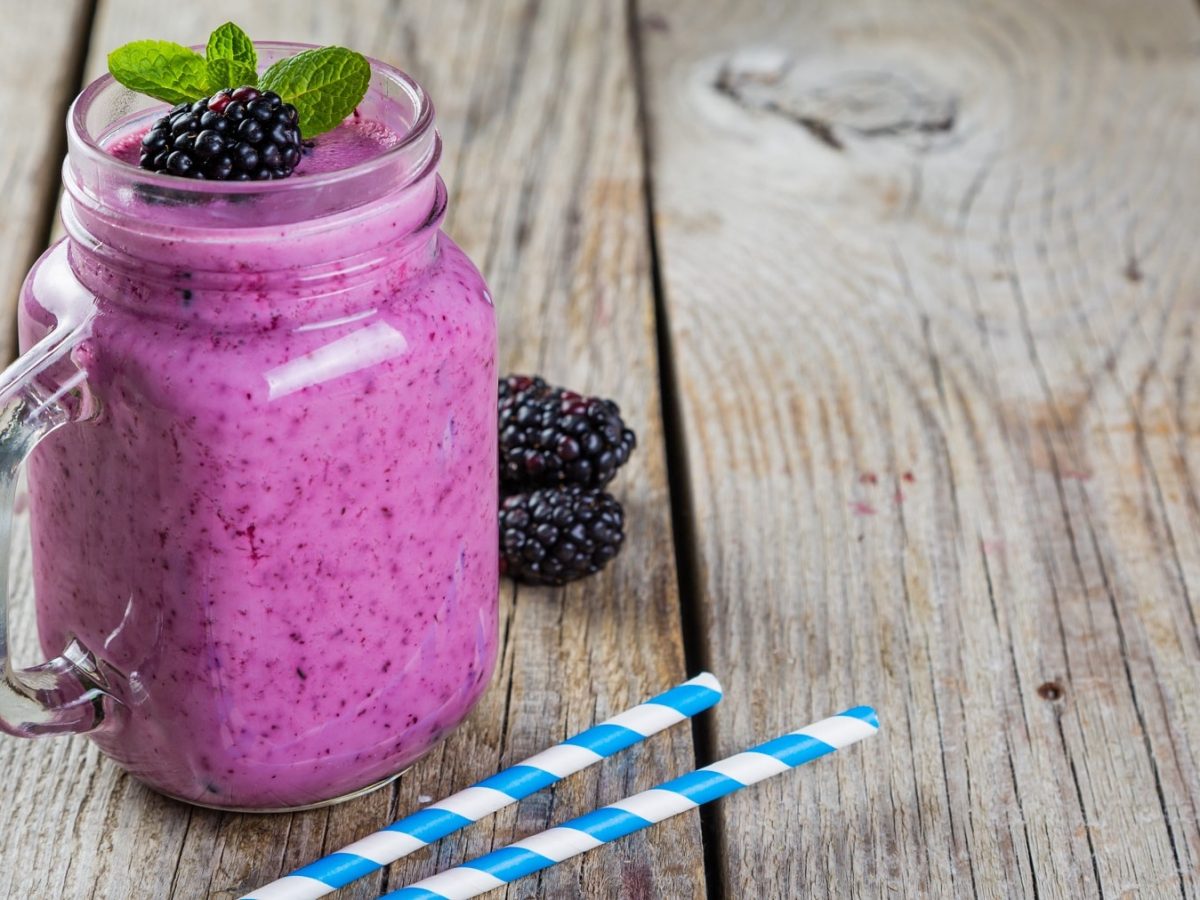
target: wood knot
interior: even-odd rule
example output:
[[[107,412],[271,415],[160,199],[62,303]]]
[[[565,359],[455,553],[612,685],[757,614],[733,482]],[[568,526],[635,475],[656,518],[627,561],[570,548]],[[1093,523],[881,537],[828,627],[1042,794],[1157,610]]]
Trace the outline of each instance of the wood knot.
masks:
[[[958,97],[950,90],[937,85],[919,72],[882,69],[872,60],[803,58],[784,51],[746,50],[723,62],[712,84],[713,89],[744,108],[774,115],[805,129],[814,138],[834,150],[843,151],[851,140],[892,140],[918,152],[927,152],[954,130],[958,117]]]
[[[1040,698],[1049,702],[1055,702],[1060,700],[1064,697],[1065,691],[1061,684],[1055,681],[1049,681],[1044,683],[1037,688],[1037,693]]]

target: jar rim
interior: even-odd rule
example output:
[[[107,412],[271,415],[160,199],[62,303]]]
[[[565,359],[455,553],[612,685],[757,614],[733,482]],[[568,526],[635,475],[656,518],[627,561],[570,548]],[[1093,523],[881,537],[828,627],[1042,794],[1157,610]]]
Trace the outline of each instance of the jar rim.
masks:
[[[110,73],[93,80],[72,102],[67,119],[68,145],[68,166],[74,159],[115,175],[133,176],[149,186],[159,187],[178,196],[189,194],[209,197],[252,194],[277,195],[292,191],[321,188],[380,172],[391,166],[433,129],[434,105],[426,90],[412,77],[398,68],[367,56],[373,75],[378,74],[395,84],[408,95],[414,111],[412,123],[397,143],[370,158],[339,169],[300,177],[268,181],[203,181],[183,178],[140,168],[109,153],[87,127],[87,114],[92,105],[104,92],[120,85]],[[319,48],[315,44],[285,41],[254,41],[255,49],[299,51]],[[418,157],[404,182],[416,180],[429,161]],[[203,46],[197,45],[192,48],[202,52]]]

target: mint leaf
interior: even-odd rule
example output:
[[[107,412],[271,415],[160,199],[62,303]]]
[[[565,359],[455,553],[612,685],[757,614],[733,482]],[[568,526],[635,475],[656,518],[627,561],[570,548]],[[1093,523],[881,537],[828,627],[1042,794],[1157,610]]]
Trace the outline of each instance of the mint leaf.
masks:
[[[109,71],[119,83],[132,90],[172,104],[196,100],[209,94],[212,90],[206,62],[199,54],[179,44],[163,41],[143,40],[125,44],[108,55]]]
[[[213,31],[208,40],[206,51],[207,71],[213,88],[234,88],[246,85],[255,86],[257,82],[257,55],[252,41],[242,29],[232,22],[227,22]]]
[[[253,43],[245,32],[233,22],[227,22],[213,31],[208,40],[206,51],[206,59],[211,63],[216,60],[233,60],[257,72],[257,56]]]
[[[257,85],[257,73],[255,68],[237,60],[219,58],[207,60],[207,66],[208,74],[211,85],[214,90],[222,88],[234,88],[246,85],[253,86]]]
[[[259,79],[260,89],[274,92],[297,109],[302,136],[308,138],[334,128],[353,112],[365,95],[370,79],[370,65],[364,56],[342,47],[327,47],[304,51],[292,57],[276,62]]]

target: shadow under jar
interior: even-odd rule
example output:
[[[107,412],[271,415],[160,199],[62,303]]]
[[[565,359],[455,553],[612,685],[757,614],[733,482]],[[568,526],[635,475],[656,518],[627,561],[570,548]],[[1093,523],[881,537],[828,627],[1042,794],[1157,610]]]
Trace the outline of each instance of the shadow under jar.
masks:
[[[187,802],[228,809],[283,810],[342,800],[391,779],[457,726],[479,697],[494,667],[497,643],[496,336],[492,301],[475,267],[440,230],[447,197],[436,170],[440,147],[429,100],[419,86],[397,70],[374,61],[371,87],[358,113],[394,132],[391,145],[343,168],[263,183],[198,182],[144,172],[106,150],[145,129],[164,109],[103,77],[84,91],[71,110],[63,214],[68,236],[38,261],[22,290],[19,325],[22,356],[3,376],[2,464],[10,508],[13,470],[36,443],[28,467],[39,634],[51,663],[17,672],[6,657],[0,713],[4,730],[20,735],[86,731],[105,752],[145,784]],[[299,45],[259,44],[264,63],[303,49]]]

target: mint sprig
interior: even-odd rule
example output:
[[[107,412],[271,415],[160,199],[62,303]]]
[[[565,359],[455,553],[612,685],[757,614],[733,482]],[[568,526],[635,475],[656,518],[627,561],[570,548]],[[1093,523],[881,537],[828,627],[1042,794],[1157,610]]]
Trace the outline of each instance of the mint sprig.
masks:
[[[173,42],[142,40],[123,45],[108,55],[109,72],[125,87],[174,105],[197,100],[226,88],[248,85],[274,92],[297,109],[302,136],[307,139],[336,127],[360,104],[370,83],[370,64],[362,54],[337,46],[302,51],[293,57],[277,61],[259,77],[255,47],[244,31],[232,22],[226,22],[210,35],[204,56]]]

